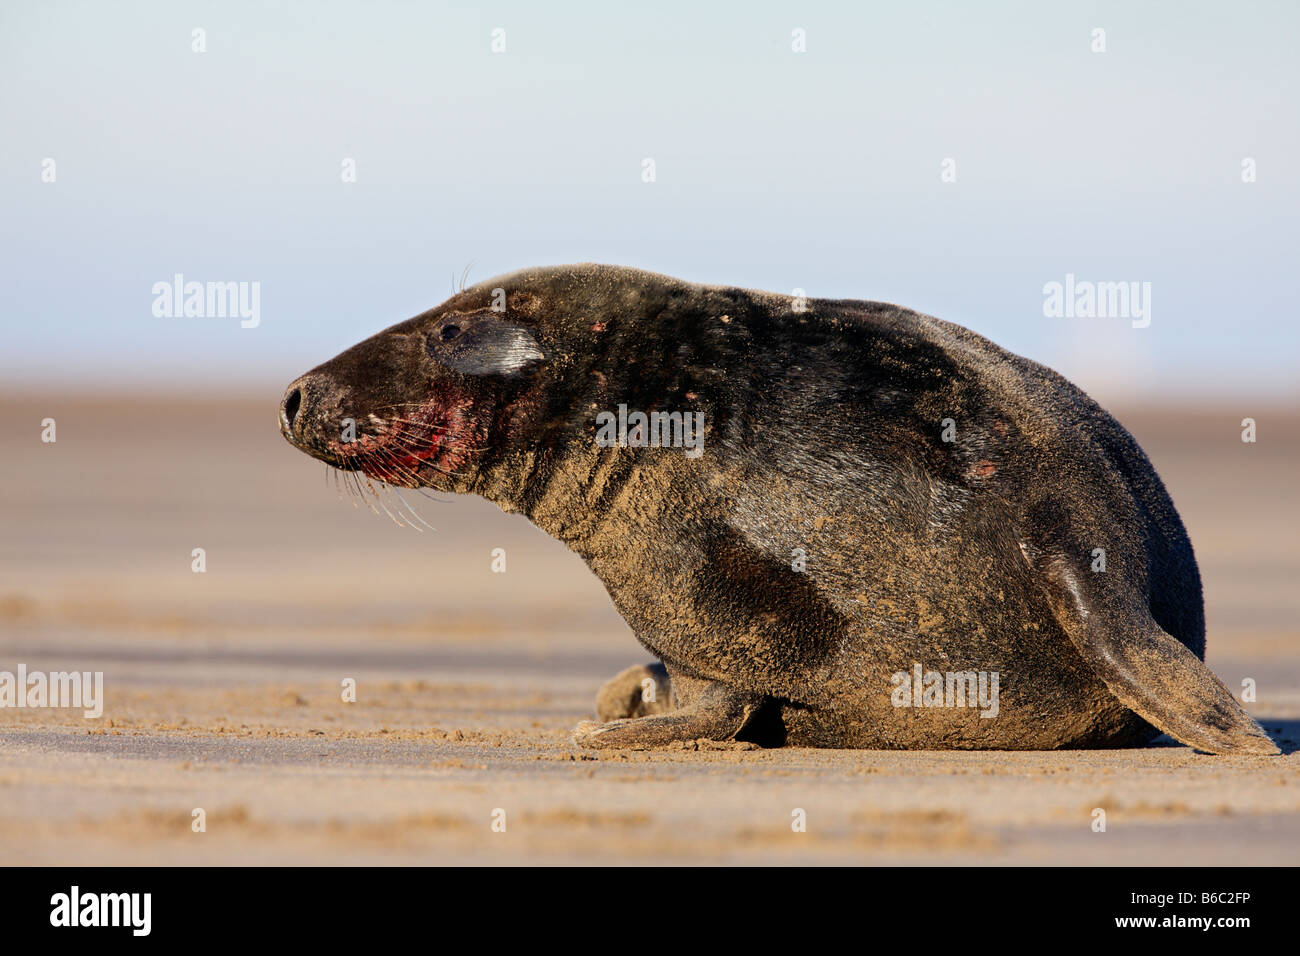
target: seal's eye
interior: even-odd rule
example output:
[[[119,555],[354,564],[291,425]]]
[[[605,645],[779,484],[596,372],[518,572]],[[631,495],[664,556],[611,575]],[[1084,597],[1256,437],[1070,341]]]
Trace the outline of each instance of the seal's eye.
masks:
[[[461,332],[461,328],[454,324],[447,324],[440,329],[439,336],[441,341],[448,341],[457,337]]]

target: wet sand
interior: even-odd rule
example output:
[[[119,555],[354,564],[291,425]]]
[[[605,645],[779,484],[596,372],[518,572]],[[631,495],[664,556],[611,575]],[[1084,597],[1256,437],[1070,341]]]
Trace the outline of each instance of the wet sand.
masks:
[[[1286,751],[1284,758],[1205,757],[1165,739],[1144,750],[1049,753],[899,753],[685,748],[650,752],[579,752],[568,738],[606,677],[647,658],[581,560],[525,522],[477,499],[406,497],[437,531],[416,532],[339,498],[324,469],[282,443],[272,394],[252,401],[77,396],[0,399],[0,669],[104,671],[106,704],[98,721],[69,710],[0,709],[0,861],[31,864],[442,863],[899,863],[1294,864],[1300,840],[1299,524],[1293,494],[1300,463],[1300,414],[1246,403],[1191,411],[1116,409],[1153,458],[1188,526],[1206,583],[1210,665],[1231,688],[1254,678],[1259,701],[1247,705]],[[1248,414],[1259,421],[1259,442],[1242,444],[1239,421]],[[57,419],[57,443],[40,442],[40,421]],[[506,549],[507,572],[492,573],[492,549]],[[206,573],[191,572],[192,549],[206,550]],[[807,832],[791,832],[793,811],[806,812]],[[356,681],[356,702],[341,700],[342,681]],[[192,832],[194,809],[205,811],[206,832]],[[1092,830],[1097,808],[1106,810],[1106,832]]]

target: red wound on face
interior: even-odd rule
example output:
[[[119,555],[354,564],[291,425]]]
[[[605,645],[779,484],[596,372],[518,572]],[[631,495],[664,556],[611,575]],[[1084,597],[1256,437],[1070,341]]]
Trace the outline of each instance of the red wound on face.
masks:
[[[414,487],[422,483],[421,469],[434,469],[444,474],[452,474],[469,461],[481,441],[479,422],[472,416],[473,402],[468,395],[448,389],[440,389],[422,405],[396,410],[381,410],[373,415],[383,421],[379,434],[365,434],[348,443],[337,441],[329,443],[331,450],[372,478],[398,486]]]

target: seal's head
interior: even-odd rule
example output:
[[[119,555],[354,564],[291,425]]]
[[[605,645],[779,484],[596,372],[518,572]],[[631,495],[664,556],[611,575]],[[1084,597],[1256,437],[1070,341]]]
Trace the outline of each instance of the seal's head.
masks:
[[[463,290],[443,304],[369,338],[302,376],[288,387],[279,412],[283,436],[301,450],[340,469],[362,473],[394,485],[483,495],[507,510],[529,510],[544,493],[548,481],[568,467],[578,485],[592,477],[597,451],[595,413],[616,408],[701,410],[725,387],[728,342],[748,343],[738,320],[749,292],[694,286],[665,276],[614,266],[584,264],[521,270]]]
[[[285,438],[301,450],[340,469],[357,471],[396,486],[468,490],[485,455],[525,440],[538,410],[536,373],[547,359],[538,333],[521,309],[514,316],[492,306],[490,290],[467,290],[440,306],[371,337],[291,382],[282,401],[278,423]]]

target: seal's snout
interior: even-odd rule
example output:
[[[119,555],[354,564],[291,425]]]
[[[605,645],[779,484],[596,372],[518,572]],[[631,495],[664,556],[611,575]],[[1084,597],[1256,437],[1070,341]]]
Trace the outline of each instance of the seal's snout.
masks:
[[[307,451],[307,446],[312,443],[313,431],[312,419],[316,416],[322,390],[319,383],[312,380],[311,374],[300,377],[288,386],[282,400],[279,413],[279,422],[280,430],[284,438],[294,445]]]
[[[291,387],[286,393],[281,405],[280,418],[281,430],[287,436],[292,434],[295,420],[301,407],[301,387]]]

